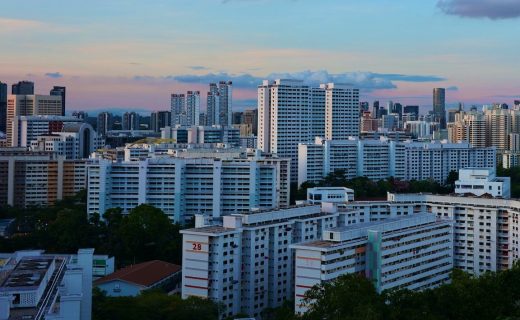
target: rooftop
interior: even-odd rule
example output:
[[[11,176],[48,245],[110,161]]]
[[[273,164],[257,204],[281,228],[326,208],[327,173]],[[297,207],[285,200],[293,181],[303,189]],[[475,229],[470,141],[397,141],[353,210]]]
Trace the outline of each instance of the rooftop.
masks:
[[[120,280],[146,287],[149,287],[176,273],[181,271],[181,266],[158,260],[153,260],[151,261],[145,262],[127,267],[119,270],[105,277],[99,279],[94,282],[94,285],[98,285],[115,280]]]

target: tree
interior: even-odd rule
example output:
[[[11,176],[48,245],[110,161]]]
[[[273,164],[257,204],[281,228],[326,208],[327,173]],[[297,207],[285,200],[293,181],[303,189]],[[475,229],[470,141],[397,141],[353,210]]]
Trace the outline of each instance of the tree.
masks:
[[[357,274],[348,274],[342,276],[331,282],[326,282],[314,287],[307,292],[304,302],[310,310],[303,316],[303,319],[310,320],[334,319],[349,320],[354,320],[363,319],[370,320],[383,319],[385,306],[384,301],[380,295],[376,292],[375,288],[371,282],[365,278]]]

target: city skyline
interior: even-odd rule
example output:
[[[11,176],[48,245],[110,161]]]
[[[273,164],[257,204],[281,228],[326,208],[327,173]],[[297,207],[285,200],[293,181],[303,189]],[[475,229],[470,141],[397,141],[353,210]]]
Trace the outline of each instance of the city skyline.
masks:
[[[472,1],[469,10],[465,0],[437,1],[401,1],[397,4],[386,0],[375,0],[364,3],[349,1],[326,1],[319,5],[306,1],[245,0],[217,1],[156,1],[152,4],[142,4],[136,1],[122,1],[78,3],[59,1],[44,4],[30,0],[24,12],[16,10],[16,3],[6,3],[0,18],[0,39],[5,43],[1,61],[2,81],[10,85],[22,80],[35,81],[35,93],[47,93],[54,86],[67,86],[67,111],[79,110],[90,111],[117,108],[151,110],[168,110],[170,93],[198,90],[204,93],[200,109],[205,109],[205,94],[208,83],[223,80],[234,81],[234,106],[237,110],[256,106],[256,89],[263,79],[287,78],[308,79],[314,85],[320,82],[351,83],[361,88],[360,100],[398,101],[404,104],[420,104],[423,112],[432,106],[431,90],[435,87],[446,87],[447,109],[459,101],[469,104],[510,103],[520,95],[515,84],[518,62],[515,55],[519,46],[512,40],[519,31],[517,1],[507,0],[494,1],[482,0]]]

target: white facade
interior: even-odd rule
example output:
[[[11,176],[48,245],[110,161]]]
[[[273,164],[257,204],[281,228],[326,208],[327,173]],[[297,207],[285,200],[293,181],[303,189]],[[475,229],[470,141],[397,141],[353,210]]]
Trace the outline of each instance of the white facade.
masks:
[[[457,171],[462,168],[471,167],[496,167],[496,148],[475,148],[466,143],[424,142],[413,142],[409,141],[399,142],[393,141],[383,138],[379,140],[363,140],[352,138],[348,140],[323,140],[317,138],[315,144],[299,144],[298,184],[301,185],[304,181],[318,182],[326,175],[337,170],[344,170],[347,179],[351,179],[357,176],[364,176],[374,180],[384,179],[392,176],[404,180],[423,180],[432,179],[443,184],[451,171]]]
[[[75,117],[63,116],[17,116],[12,118],[11,125],[11,138],[10,136],[11,146],[15,146],[26,147],[30,146],[31,141],[35,140],[40,136],[47,135],[52,132],[61,132],[66,124],[72,124],[83,123],[84,120]]]
[[[200,92],[198,91],[188,91],[186,97],[186,106],[187,120],[187,124],[190,126],[198,126],[199,124],[200,108]]]
[[[455,183],[455,193],[460,194],[472,194],[476,196],[481,196],[485,194],[488,194],[494,197],[506,198],[510,198],[510,177],[496,177],[496,168],[467,168],[459,170],[459,178]]]
[[[235,213],[246,212],[252,208],[271,208],[289,205],[288,161],[276,158],[232,159],[202,158],[178,158],[160,157],[135,161],[115,163],[101,158],[88,166],[88,201],[87,206],[89,214],[98,213],[103,214],[107,209],[119,207],[126,213],[140,204],[149,204],[161,209],[175,222],[185,223],[196,214],[203,214],[215,217]]]
[[[225,317],[240,313],[259,318],[261,310],[270,307],[277,307],[287,300],[291,300],[294,293],[293,254],[289,246],[294,243],[320,239],[324,229],[336,226],[338,214],[322,212],[320,206],[301,206],[277,210],[258,211],[240,215],[225,216],[223,226],[208,226],[182,230],[183,237],[182,290],[183,298],[194,296],[212,299],[223,304],[225,309],[220,316]]]
[[[315,285],[331,281],[342,275],[353,273],[364,274],[374,285],[378,292],[391,289],[401,289],[420,290],[433,288],[449,281],[453,263],[453,226],[451,221],[438,219],[434,214],[418,214],[413,216],[390,219],[383,221],[353,225],[326,230],[322,240],[314,241],[290,246],[295,250],[295,311],[299,314],[306,312],[307,307],[304,303],[305,293]]]
[[[286,157],[292,159],[291,176],[291,181],[296,183],[298,172],[298,143],[308,143],[317,136],[322,137],[328,136],[334,139],[359,135],[359,91],[349,86],[330,84],[324,85],[320,88],[314,88],[310,87],[299,80],[279,80],[272,82],[265,80],[262,85],[258,87],[258,147],[265,152],[275,153],[282,157]]]
[[[333,203],[342,203],[354,201],[354,190],[348,188],[342,187],[318,187],[314,188],[307,188],[307,201],[311,204],[320,204],[324,202]]]

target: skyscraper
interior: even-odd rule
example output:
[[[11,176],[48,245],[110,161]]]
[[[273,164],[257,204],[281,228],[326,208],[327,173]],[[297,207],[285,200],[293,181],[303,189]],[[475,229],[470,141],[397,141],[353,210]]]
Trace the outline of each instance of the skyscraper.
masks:
[[[14,95],[34,95],[34,83],[30,81],[21,81],[16,84],[12,84],[12,92],[10,92]]]
[[[97,131],[99,135],[105,137],[108,131],[112,130],[113,120],[112,114],[108,112],[102,112],[98,114],[97,119]]]
[[[443,88],[434,88],[433,91],[433,108],[434,120],[438,122],[439,122],[441,130],[442,129],[446,129],[446,121],[445,98],[445,89]]]
[[[220,81],[218,85],[219,95],[219,119],[218,123],[222,126],[232,126],[232,81]]]
[[[174,125],[182,124],[182,122],[183,114],[185,118],[186,109],[185,111],[186,98],[185,94],[171,94],[171,113],[172,117],[171,124]]]
[[[54,86],[50,93],[51,96],[61,96],[62,98],[62,114],[60,115],[64,116],[65,115],[66,105],[66,87],[60,86]]]
[[[135,112],[126,112],[123,114],[122,121],[122,129],[125,130],[139,130],[140,128],[140,119],[139,115]]]
[[[246,109],[243,113],[243,123],[251,125],[252,129],[252,133],[256,136],[258,133],[258,109]]]
[[[195,126],[199,125],[200,109],[200,91],[188,91],[186,97],[186,107],[187,121],[187,125],[191,126]]]
[[[167,126],[171,126],[171,120],[172,116],[170,111],[156,111],[158,112],[153,112],[151,113],[150,122],[150,129],[156,132],[160,132],[162,128],[166,127]]]
[[[206,121],[206,125],[210,126],[216,124],[218,120],[219,116],[219,107],[220,97],[218,88],[216,83],[209,83],[209,90],[207,94],[207,104]]]
[[[7,84],[0,82],[0,132],[6,133],[7,113]]]
[[[346,85],[330,84],[323,85],[318,88],[311,88],[300,80],[282,80],[278,79],[273,82],[266,80],[258,88],[258,148],[265,152],[276,153],[279,157],[291,159],[291,181],[296,183],[298,170],[298,144],[310,142],[317,136],[333,139],[344,139],[349,136],[357,136],[359,132],[359,90]]]

